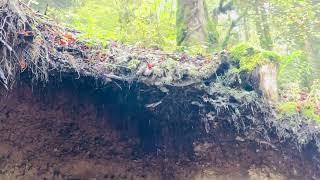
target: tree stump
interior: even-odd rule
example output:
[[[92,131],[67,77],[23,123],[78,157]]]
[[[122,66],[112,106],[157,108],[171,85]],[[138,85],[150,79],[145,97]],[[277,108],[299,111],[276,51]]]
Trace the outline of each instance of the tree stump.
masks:
[[[252,74],[256,85],[256,89],[268,100],[273,103],[277,102],[279,97],[278,90],[277,75],[278,77],[278,65],[275,63],[268,63],[266,64],[260,65],[256,67]]]

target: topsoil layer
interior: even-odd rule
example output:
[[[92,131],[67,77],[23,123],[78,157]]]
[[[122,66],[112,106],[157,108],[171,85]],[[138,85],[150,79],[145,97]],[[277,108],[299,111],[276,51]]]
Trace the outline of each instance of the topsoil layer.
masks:
[[[273,148],[264,142],[256,143],[244,141],[225,132],[217,132],[214,137],[192,142],[193,146],[188,148],[167,150],[162,148],[150,151],[145,147],[147,143],[152,143],[144,133],[139,132],[139,124],[123,124],[120,118],[126,116],[116,107],[109,106],[103,108],[104,113],[99,112],[100,106],[97,102],[97,90],[89,90],[84,87],[70,85],[51,85],[50,89],[34,87],[21,83],[12,91],[8,93],[1,92],[0,107],[0,179],[113,179],[148,179],[152,180],[161,179],[194,179],[198,180],[217,179],[318,179],[319,175],[318,167],[308,157],[308,151],[298,154],[285,147],[281,150]]]

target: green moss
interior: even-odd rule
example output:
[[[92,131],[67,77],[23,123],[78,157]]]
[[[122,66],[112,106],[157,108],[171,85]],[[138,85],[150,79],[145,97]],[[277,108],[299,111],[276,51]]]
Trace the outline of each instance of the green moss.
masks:
[[[242,57],[247,55],[249,47],[250,48],[252,47],[247,44],[243,43],[244,44],[240,44],[232,48],[231,51],[230,50],[232,57],[233,55],[234,60],[240,60]]]
[[[283,102],[279,104],[279,110],[282,112],[292,114],[296,113],[296,108],[298,104],[296,103],[298,102]]]
[[[138,59],[135,59],[131,60],[128,64],[128,68],[132,70],[133,70],[137,69],[141,62],[142,61],[136,60]]]
[[[304,115],[309,118],[314,120],[318,123],[320,123],[320,116],[314,113],[314,111],[308,110],[306,111],[304,111]]]
[[[234,61],[236,61],[240,66],[240,71],[251,71],[258,66],[264,64],[272,62],[277,63],[281,61],[282,57],[276,53],[272,51],[267,51],[259,49],[247,44],[240,44],[230,50],[232,51],[230,51]]]
[[[308,105],[305,105],[302,111],[303,114],[307,117],[311,119],[313,119],[317,121],[319,124],[320,122],[320,115],[316,114],[315,110],[315,106],[311,104],[306,104]]]
[[[279,104],[278,108],[281,113],[291,114],[295,114],[299,113],[297,111],[298,103],[293,101],[288,101],[290,102],[283,102]],[[315,106],[312,104],[304,104],[301,110],[301,113],[305,116],[316,121],[316,122],[320,123],[320,115],[316,114],[315,110]]]

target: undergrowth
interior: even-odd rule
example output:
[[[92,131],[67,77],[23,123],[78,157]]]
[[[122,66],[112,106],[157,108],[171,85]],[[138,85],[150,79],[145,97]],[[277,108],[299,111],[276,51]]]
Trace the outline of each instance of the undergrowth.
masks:
[[[320,123],[320,80],[314,80],[313,83],[310,78],[311,74],[311,69],[304,52],[299,51],[295,51],[288,55],[280,55],[275,52],[260,49],[248,44],[242,43],[237,45],[230,50],[231,55],[234,62],[240,67],[231,69],[232,73],[249,72],[253,71],[258,66],[268,63],[274,63],[278,64],[278,81],[280,89],[281,99],[278,105],[278,109],[280,113],[295,114],[301,114]]]
[[[315,80],[309,91],[306,89],[301,89],[298,84],[292,84],[288,89],[282,90],[282,100],[279,104],[278,108],[280,112],[280,113],[295,114],[301,114],[320,123],[320,80]]]

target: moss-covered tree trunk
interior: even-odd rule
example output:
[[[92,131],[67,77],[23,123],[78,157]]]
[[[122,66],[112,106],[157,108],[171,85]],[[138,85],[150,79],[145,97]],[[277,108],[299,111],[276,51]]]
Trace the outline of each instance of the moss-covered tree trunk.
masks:
[[[177,0],[177,17],[176,21],[177,27],[177,44],[190,47],[191,46],[204,45],[213,48],[217,46],[218,36],[216,29],[216,23],[212,22],[208,15],[208,12],[205,0]]]

